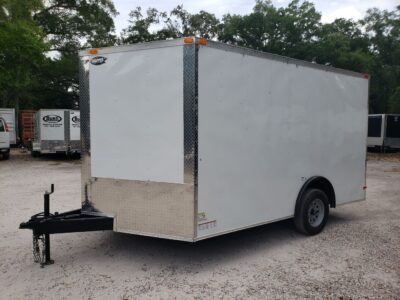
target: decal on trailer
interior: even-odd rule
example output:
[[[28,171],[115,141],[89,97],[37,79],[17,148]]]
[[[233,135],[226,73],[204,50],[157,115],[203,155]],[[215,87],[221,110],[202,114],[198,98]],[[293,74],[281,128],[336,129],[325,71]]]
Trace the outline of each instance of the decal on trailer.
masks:
[[[100,65],[105,63],[107,59],[106,57],[98,56],[94,57],[93,57],[90,62],[93,65]]]
[[[60,127],[62,126],[61,121],[62,121],[62,117],[57,115],[47,115],[42,118],[42,119],[44,123],[42,125],[45,127]]]
[[[198,230],[204,230],[211,229],[216,227],[216,220],[212,220],[214,221],[205,222],[205,223],[198,224]]]
[[[80,128],[80,118],[77,116],[75,116],[71,118],[72,124],[71,122],[72,127],[76,128]]]

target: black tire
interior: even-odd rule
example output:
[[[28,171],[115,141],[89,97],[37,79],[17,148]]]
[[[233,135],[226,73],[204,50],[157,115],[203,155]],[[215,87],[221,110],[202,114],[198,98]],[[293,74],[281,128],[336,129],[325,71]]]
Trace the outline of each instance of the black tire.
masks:
[[[37,151],[31,151],[31,156],[34,157],[39,157],[40,155],[41,154]]]
[[[10,153],[9,152],[7,153],[3,153],[3,158],[4,160],[8,160],[10,157]]]
[[[328,198],[325,192],[319,189],[307,189],[299,200],[300,201],[296,206],[296,210],[294,220],[295,225],[298,231],[304,234],[309,235],[313,235],[317,234],[322,231],[327,222],[329,214],[329,203]]]

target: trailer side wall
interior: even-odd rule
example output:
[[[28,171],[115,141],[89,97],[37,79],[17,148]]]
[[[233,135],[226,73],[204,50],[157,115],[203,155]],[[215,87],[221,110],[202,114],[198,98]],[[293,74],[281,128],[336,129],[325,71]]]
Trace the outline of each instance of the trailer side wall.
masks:
[[[364,199],[367,124],[368,102],[368,79],[327,71],[247,54],[224,50],[228,47],[200,46],[199,55],[198,130],[198,209],[199,217],[197,238],[203,238],[293,216],[297,196],[304,182],[312,176],[323,176],[331,182],[335,190],[337,205]]]

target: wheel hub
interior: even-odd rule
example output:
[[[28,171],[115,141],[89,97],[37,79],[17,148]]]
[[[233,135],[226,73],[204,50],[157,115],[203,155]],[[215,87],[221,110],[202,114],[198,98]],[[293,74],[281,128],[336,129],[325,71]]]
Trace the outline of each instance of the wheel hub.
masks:
[[[310,204],[308,211],[308,220],[309,224],[313,227],[318,227],[322,222],[324,218],[325,213],[325,209],[324,204],[322,200],[317,198],[313,200]]]

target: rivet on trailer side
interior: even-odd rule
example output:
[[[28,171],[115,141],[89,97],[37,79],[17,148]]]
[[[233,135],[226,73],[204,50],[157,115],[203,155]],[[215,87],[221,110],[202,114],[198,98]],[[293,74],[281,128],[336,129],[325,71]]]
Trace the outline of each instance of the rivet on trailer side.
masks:
[[[294,218],[298,230],[306,234],[315,234],[321,231],[327,222],[329,209],[343,204],[365,199],[365,173],[369,77],[361,74],[197,38],[190,38],[80,51],[80,89],[82,156],[82,208],[59,218],[49,215],[21,224],[21,228],[33,229],[35,235],[74,231],[105,230],[192,242],[284,219]]]

